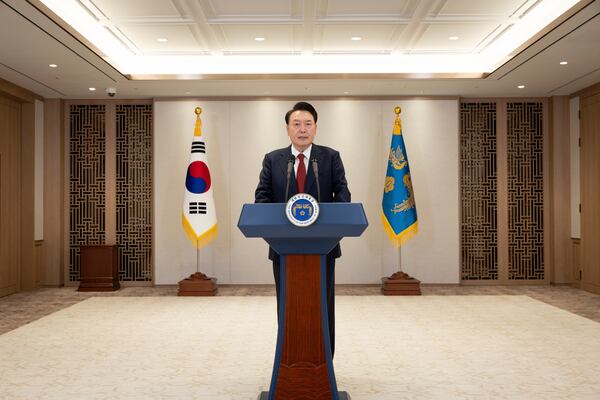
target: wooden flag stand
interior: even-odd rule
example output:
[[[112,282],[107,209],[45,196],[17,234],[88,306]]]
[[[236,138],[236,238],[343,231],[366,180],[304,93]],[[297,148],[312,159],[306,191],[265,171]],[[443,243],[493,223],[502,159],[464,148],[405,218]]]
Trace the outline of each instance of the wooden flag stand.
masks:
[[[388,277],[382,277],[382,293],[385,295],[421,295],[420,285],[420,281],[401,271],[399,271]]]
[[[179,285],[178,296],[215,296],[218,291],[217,283],[217,278],[211,278],[200,272],[192,273],[188,278],[185,278],[178,283]]]
[[[200,258],[199,255],[200,250],[197,246],[197,271],[189,276],[178,282],[179,287],[178,296],[214,296],[218,293],[217,280],[218,279],[209,277],[203,273],[199,271]]]

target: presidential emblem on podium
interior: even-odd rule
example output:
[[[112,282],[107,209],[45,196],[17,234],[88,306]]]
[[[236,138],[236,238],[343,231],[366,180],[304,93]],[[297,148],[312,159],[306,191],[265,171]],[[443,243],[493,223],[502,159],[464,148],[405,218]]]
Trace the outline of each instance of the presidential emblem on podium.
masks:
[[[319,205],[316,199],[311,195],[304,193],[300,193],[291,197],[288,201],[285,209],[288,220],[294,225],[300,227],[306,227],[312,225],[317,219],[319,215]]]

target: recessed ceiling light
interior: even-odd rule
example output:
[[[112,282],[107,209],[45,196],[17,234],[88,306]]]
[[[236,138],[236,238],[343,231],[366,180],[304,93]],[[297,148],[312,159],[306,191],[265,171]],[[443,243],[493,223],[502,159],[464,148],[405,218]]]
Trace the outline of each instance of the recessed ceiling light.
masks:
[[[265,38],[263,37],[255,37],[254,40],[260,42],[265,41]]]
[[[57,64],[49,64],[49,67],[53,68],[57,68]]]
[[[160,37],[162,38],[157,38],[157,41],[163,43],[168,42],[168,39],[166,38],[164,38]]]
[[[458,40],[460,38],[457,36],[450,36],[448,39],[452,41]]]
[[[511,22],[511,26],[480,52],[461,54],[424,54],[418,53],[333,55],[325,57],[299,57],[294,54],[284,55],[255,55],[207,56],[200,54],[186,54],[186,62],[180,62],[181,55],[175,54],[157,56],[142,54],[132,54],[130,48],[115,35],[107,35],[105,21],[94,16],[85,5],[93,1],[57,0],[38,0],[81,35],[110,60],[110,64],[122,74],[133,75],[177,74],[215,74],[282,73],[286,74],[327,73],[377,73],[381,74],[417,72],[422,73],[464,73],[476,75],[493,71],[505,63],[521,44],[528,41],[577,4],[581,0],[541,1],[526,1],[535,4],[534,8]]]
[[[351,37],[351,40],[354,41],[361,41],[362,39],[362,37],[358,36],[355,36]]]
[[[188,91],[185,92],[186,95],[190,95],[192,93]]]
[[[566,61],[562,61],[558,64],[562,65],[566,65],[569,63]]]
[[[350,93],[347,91],[342,92],[346,95]]]
[[[517,88],[521,89],[525,88],[525,85],[518,85]]]
[[[89,91],[94,91],[97,89],[95,87],[91,87],[90,86]]]

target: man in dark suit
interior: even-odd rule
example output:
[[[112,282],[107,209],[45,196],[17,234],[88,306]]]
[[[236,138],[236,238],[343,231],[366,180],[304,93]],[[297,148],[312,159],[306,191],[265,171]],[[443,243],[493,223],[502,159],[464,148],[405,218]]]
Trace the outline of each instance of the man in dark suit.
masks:
[[[298,102],[285,116],[286,130],[291,142],[291,146],[273,151],[265,155],[255,196],[255,203],[285,203],[292,196],[298,193],[308,193],[314,197],[320,202],[351,202],[351,195],[347,186],[343,164],[338,152],[328,147],[313,144],[317,129],[317,112],[311,104],[304,102]],[[339,243],[327,256],[326,277],[329,333],[332,356],[334,352],[335,336],[335,309],[334,305],[335,259],[341,256]],[[273,273],[275,279],[278,305],[280,296],[280,256],[269,248],[269,259],[273,261]],[[318,174],[320,189],[320,200],[313,168],[314,161],[318,166]],[[289,184],[287,179],[288,163],[294,161],[294,170],[290,177]]]

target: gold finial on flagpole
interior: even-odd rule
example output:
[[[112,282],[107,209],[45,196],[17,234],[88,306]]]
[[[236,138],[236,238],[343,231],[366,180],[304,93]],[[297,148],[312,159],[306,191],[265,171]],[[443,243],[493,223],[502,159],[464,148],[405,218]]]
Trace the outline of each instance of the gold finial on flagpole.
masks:
[[[394,111],[396,115],[395,120],[393,133],[397,135],[400,134],[401,134],[402,126],[400,116],[401,111],[401,107],[400,106],[396,106],[394,109]]]
[[[197,117],[195,126],[194,135],[195,136],[201,136],[202,134],[201,129],[202,123],[200,117],[201,112],[202,114],[202,108],[200,107],[196,107],[194,111]]]

